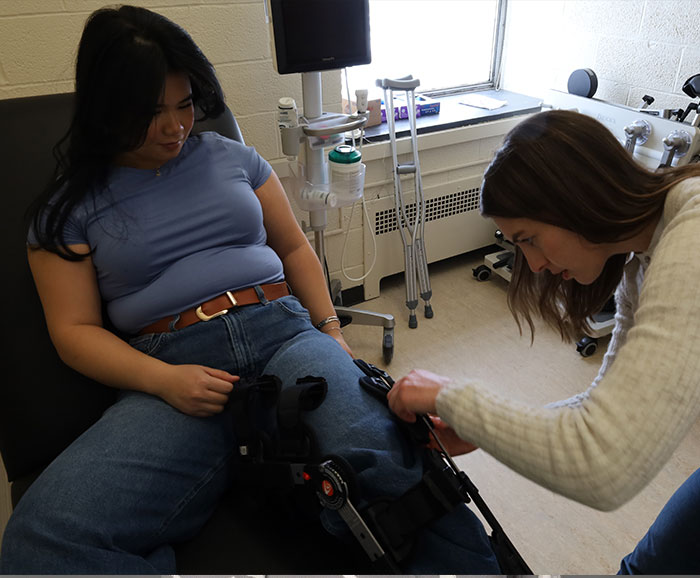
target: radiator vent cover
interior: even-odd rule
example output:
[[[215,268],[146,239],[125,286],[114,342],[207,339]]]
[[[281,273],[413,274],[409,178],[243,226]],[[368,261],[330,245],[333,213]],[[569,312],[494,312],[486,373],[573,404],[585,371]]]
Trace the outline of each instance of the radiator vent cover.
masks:
[[[425,221],[428,222],[479,209],[479,199],[480,187],[469,189],[431,198],[425,200],[426,216]],[[378,211],[375,215],[375,223],[374,228],[375,236],[386,234],[397,230],[397,222],[395,208]],[[405,205],[408,217],[412,223],[415,218],[416,202]]]

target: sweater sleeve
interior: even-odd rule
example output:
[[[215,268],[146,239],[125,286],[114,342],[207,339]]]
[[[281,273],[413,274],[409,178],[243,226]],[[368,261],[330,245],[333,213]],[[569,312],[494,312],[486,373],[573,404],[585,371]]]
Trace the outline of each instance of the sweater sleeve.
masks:
[[[474,443],[517,472],[556,492],[600,510],[611,510],[622,505],[640,491],[664,465],[698,417],[700,405],[700,260],[694,257],[700,253],[700,199],[694,196],[667,225],[655,250],[640,293],[633,326],[617,335],[610,355],[591,388],[572,403],[542,407],[533,407],[490,392],[486,385],[476,382],[452,386],[442,391],[437,400],[438,414],[455,428],[461,437]]]
[[[632,259],[625,267],[625,273],[615,293],[615,321],[607,349],[597,376],[591,385],[587,390],[568,399],[550,403],[545,407],[552,408],[564,406],[573,407],[580,404],[590,396],[590,392],[599,384],[616,357],[619,350],[626,341],[628,332],[633,325],[634,309],[629,296],[630,287],[635,287],[639,273],[639,259]]]

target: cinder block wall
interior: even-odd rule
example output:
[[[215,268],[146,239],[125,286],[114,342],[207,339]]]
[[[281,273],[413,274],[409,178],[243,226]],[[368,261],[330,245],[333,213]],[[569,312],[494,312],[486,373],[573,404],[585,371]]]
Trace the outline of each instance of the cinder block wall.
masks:
[[[515,0],[508,3],[505,55],[503,78],[505,88],[543,98],[547,89],[566,90],[568,78],[572,71],[581,68],[591,68],[596,72],[599,82],[596,98],[637,108],[643,104],[642,97],[647,93],[655,98],[652,108],[685,108],[691,99],[681,91],[684,80],[700,72],[700,21],[697,17],[698,0]]]
[[[133,0],[129,3],[149,8],[163,14],[184,27],[192,36],[215,66],[231,108],[238,119],[245,139],[269,160],[282,157],[276,125],[277,100],[283,96],[292,96],[301,104],[301,75],[279,75],[274,69],[263,0]],[[69,91],[73,89],[74,64],[77,44],[86,18],[94,10],[110,3],[104,0],[0,0],[0,99]],[[340,110],[340,76],[338,72],[323,74],[325,109]]]

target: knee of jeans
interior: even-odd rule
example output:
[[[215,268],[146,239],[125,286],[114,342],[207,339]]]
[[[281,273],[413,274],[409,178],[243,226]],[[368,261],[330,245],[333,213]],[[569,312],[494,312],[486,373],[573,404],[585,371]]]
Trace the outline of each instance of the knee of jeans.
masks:
[[[5,539],[23,541],[30,543],[37,541],[48,544],[55,540],[76,540],[89,526],[91,502],[84,496],[83,489],[71,487],[73,478],[54,474],[57,470],[50,467],[33,483],[19,501],[8,523],[5,533]]]
[[[18,509],[12,514],[5,529],[2,544],[2,554],[0,558],[0,574],[16,574],[25,573],[28,561],[41,555],[50,543],[61,535],[61,526],[57,523],[52,525],[50,512],[38,514],[33,514],[29,511]]]
[[[324,377],[328,384],[328,393],[320,407],[307,413],[304,417],[306,424],[315,434],[321,454],[337,454],[350,462],[358,474],[362,485],[369,485],[377,495],[400,494],[419,481],[422,475],[422,463],[419,457],[420,451],[404,434],[387,407],[361,387],[359,379],[363,374],[342,348],[329,348],[326,337],[316,332],[310,336],[302,335],[286,344],[270,359],[264,373],[278,375],[286,385],[292,385],[297,378],[312,375]]]

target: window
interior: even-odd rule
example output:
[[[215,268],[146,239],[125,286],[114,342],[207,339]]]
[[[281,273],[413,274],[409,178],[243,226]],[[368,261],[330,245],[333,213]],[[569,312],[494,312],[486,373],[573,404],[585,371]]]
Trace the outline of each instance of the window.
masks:
[[[506,0],[369,0],[370,12],[372,64],[347,68],[351,93],[356,89],[367,88],[373,93],[378,94],[375,84],[376,78],[398,78],[410,74],[422,82],[417,92],[436,95],[482,88],[492,88],[498,85]]]

